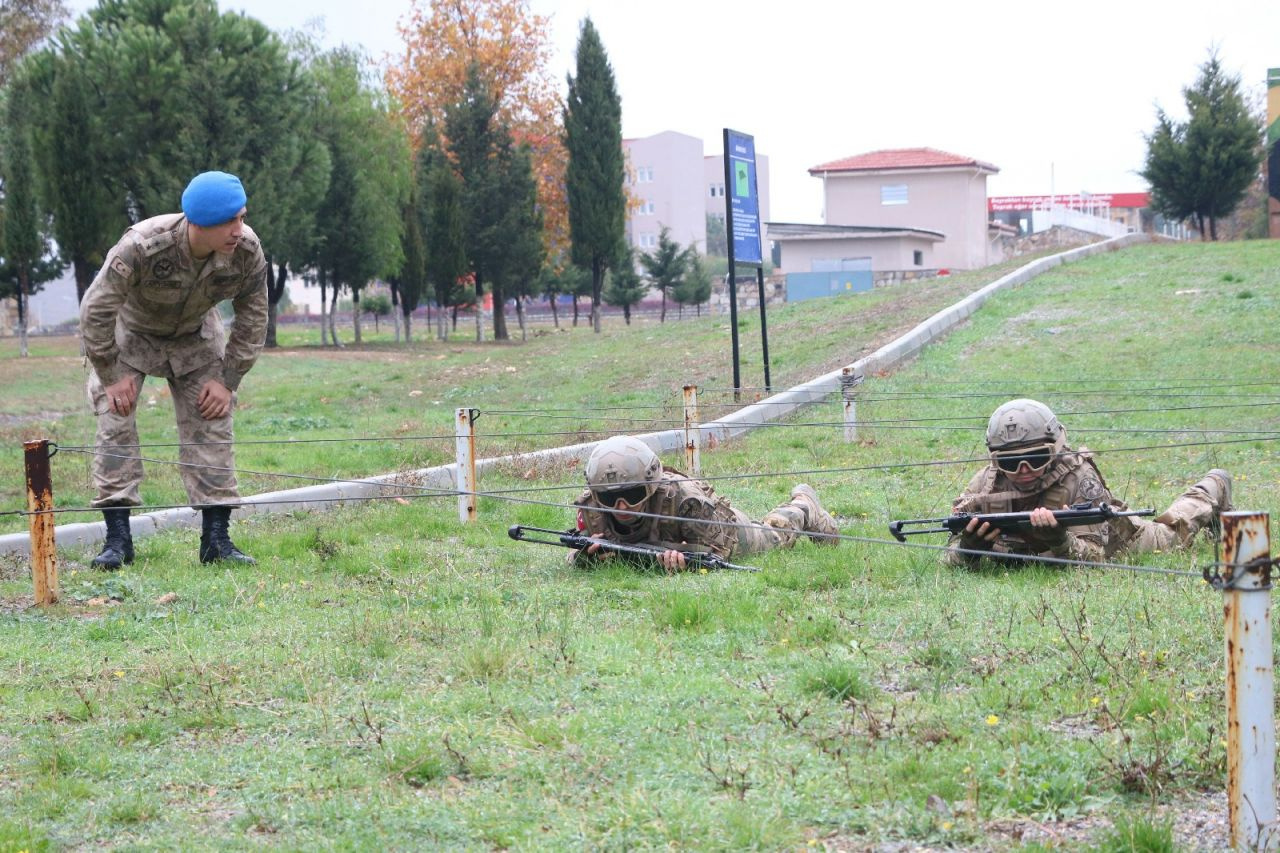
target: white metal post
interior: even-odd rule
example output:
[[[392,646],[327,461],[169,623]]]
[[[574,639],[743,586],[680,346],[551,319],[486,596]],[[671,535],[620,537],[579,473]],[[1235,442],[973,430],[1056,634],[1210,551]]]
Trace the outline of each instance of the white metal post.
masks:
[[[847,443],[857,442],[857,435],[856,396],[854,389],[861,384],[864,378],[862,375],[855,374],[851,368],[846,367],[842,369],[840,382],[843,403],[844,437]]]
[[[477,516],[474,421],[479,415],[478,409],[458,408],[456,412],[456,484],[458,495],[458,508],[460,521],[466,523],[475,521]]]
[[[1221,514],[1224,551],[1224,597],[1227,721],[1228,801],[1231,846],[1236,849],[1273,849],[1276,819],[1273,657],[1270,601],[1269,514],[1260,512],[1232,512]]]
[[[697,385],[687,385],[683,387],[684,398],[685,448],[686,464],[690,475],[700,476],[700,455],[701,433],[698,417]]]

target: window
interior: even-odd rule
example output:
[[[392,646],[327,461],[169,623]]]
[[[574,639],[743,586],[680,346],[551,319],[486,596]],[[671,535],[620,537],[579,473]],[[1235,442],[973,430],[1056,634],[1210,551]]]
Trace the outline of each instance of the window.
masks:
[[[717,197],[723,197],[725,192],[724,185],[720,184],[714,184],[709,187],[710,196],[714,198]]]
[[[642,203],[641,208],[641,213],[645,215],[652,215],[655,213],[656,209],[654,202],[650,200]]]
[[[652,167],[641,167],[636,170],[637,178],[637,183],[649,183],[654,181],[654,171]]]
[[[913,261],[915,266],[923,266],[924,259],[923,255],[923,251],[919,250],[915,250],[913,253]]]
[[[897,184],[893,185],[882,185],[880,189],[882,205],[903,205],[908,203],[908,188],[906,184]]]

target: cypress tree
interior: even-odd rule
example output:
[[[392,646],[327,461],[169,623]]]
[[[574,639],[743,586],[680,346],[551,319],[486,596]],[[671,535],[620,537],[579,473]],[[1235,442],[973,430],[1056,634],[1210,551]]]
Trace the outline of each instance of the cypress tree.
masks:
[[[624,241],[626,202],[623,184],[624,172],[621,127],[621,106],[613,72],[598,34],[589,17],[581,25],[576,58],[576,76],[568,77],[568,93],[564,110],[565,144],[568,155],[566,186],[573,262],[591,274],[592,321],[596,333],[601,329],[600,305],[605,271],[620,254]]]

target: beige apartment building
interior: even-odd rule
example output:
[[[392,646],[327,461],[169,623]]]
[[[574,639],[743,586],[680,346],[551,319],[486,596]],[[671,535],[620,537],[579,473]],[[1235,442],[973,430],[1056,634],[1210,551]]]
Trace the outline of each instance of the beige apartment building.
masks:
[[[623,140],[627,161],[627,190],[631,201],[626,226],[627,241],[639,252],[652,252],[656,247],[662,226],[670,228],[671,237],[683,247],[695,245],[700,253],[706,252],[706,216],[715,215],[723,220],[725,214],[724,155],[703,155],[703,140],[673,131],[665,131],[651,136]],[[768,158],[757,153],[757,179],[762,229],[769,212]],[[768,258],[769,247],[766,241],[762,251]]]
[[[929,148],[879,150],[811,167],[808,173],[823,180],[824,225],[771,223],[774,238],[781,246],[781,267],[788,273],[867,270],[908,274],[940,269],[972,269],[995,262],[997,250],[990,231],[985,180],[1000,170],[982,161]]]

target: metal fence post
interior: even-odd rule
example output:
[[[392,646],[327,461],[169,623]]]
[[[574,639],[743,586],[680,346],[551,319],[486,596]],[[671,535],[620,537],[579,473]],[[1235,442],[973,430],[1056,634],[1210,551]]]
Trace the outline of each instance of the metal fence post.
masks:
[[[52,485],[49,462],[50,456],[48,439],[24,441],[27,497],[29,520],[30,551],[35,603],[38,607],[55,604],[59,598],[59,590],[53,506]]]
[[[701,433],[698,417],[697,385],[687,385],[683,387],[684,399],[684,414],[685,450],[686,464],[690,474],[696,476],[700,476],[700,455]]]
[[[458,508],[460,521],[466,523],[475,521],[477,516],[476,482],[474,421],[479,417],[479,410],[470,408],[457,408],[456,413],[456,485],[458,493]]]
[[[1270,600],[1269,514],[1260,512],[1232,512],[1221,514],[1225,569],[1223,579],[1226,666],[1228,801],[1231,846],[1235,849],[1270,849],[1275,846],[1276,810],[1273,658]]]
[[[864,376],[853,372],[852,368],[844,367],[840,379],[843,404],[844,436],[846,443],[857,442],[856,394],[854,389],[863,382]]]

